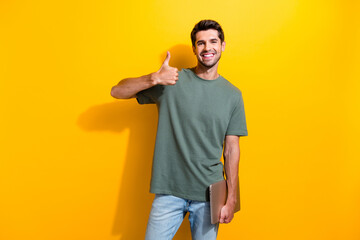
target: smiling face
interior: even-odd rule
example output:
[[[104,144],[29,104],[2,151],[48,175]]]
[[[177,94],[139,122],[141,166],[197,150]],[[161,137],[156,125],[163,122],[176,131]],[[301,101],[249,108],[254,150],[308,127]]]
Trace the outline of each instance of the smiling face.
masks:
[[[225,42],[221,42],[220,38],[218,36],[218,31],[214,29],[207,29],[209,30],[200,31],[196,33],[196,37],[195,46],[193,46],[193,51],[196,56],[198,60],[198,65],[200,64],[204,67],[208,69],[218,65],[218,62],[221,56],[221,54],[225,49]]]

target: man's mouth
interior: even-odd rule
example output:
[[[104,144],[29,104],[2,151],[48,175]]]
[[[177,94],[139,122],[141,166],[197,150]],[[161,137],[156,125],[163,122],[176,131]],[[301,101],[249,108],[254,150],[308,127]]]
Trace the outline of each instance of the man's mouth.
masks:
[[[204,53],[200,55],[202,56],[204,60],[206,60],[210,59],[215,56],[215,53]]]

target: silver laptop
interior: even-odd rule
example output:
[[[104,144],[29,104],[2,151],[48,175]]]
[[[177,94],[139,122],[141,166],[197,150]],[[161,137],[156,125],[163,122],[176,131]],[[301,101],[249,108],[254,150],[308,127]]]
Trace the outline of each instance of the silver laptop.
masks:
[[[227,185],[226,180],[222,180],[222,181],[217,182],[209,186],[210,202],[211,222],[213,224],[215,224],[219,222],[220,218],[220,213],[223,206],[225,205],[227,197]],[[235,208],[234,213],[239,211],[240,209],[240,194],[239,183],[238,181],[237,195],[237,199]]]

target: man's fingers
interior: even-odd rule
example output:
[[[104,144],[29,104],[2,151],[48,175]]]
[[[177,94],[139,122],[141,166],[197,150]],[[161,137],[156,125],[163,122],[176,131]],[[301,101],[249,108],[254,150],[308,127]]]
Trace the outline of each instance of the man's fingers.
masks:
[[[228,211],[229,209],[228,208],[224,206],[221,211],[220,216],[219,222],[221,223],[225,223],[226,224],[231,222],[233,217],[233,215],[229,212]]]
[[[220,223],[224,223],[226,218],[226,216],[223,211],[223,208],[220,214],[220,220],[219,221]]]
[[[174,67],[170,67],[169,64],[170,57],[170,53],[171,52],[167,51],[167,55],[161,67],[157,73],[158,73],[159,79],[159,84],[164,85],[175,85],[178,80],[178,75],[179,77],[178,70],[178,69]]]
[[[224,224],[229,223],[232,221],[228,218],[220,218],[220,222],[219,220],[220,223],[226,223]]]
[[[167,50],[167,55],[162,65],[165,66],[163,65],[169,66],[170,54],[169,50],[168,52]]]

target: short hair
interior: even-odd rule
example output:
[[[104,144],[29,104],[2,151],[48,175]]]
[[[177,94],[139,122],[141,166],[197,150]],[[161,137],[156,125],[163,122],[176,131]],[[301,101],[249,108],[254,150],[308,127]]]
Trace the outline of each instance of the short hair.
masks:
[[[206,30],[213,29],[218,31],[218,36],[222,43],[224,40],[224,33],[222,28],[219,23],[213,20],[202,20],[196,24],[193,29],[191,33],[191,36],[192,46],[195,46],[196,36],[196,34],[197,32]]]

